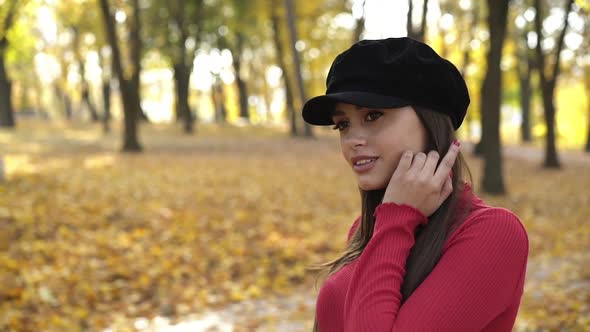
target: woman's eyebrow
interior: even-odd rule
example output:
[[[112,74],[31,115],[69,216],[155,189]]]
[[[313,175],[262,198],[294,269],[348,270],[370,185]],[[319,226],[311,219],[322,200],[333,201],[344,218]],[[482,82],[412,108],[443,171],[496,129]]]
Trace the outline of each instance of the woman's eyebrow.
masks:
[[[344,115],[345,115],[345,112],[344,112],[340,110],[334,110],[331,115],[333,116]]]

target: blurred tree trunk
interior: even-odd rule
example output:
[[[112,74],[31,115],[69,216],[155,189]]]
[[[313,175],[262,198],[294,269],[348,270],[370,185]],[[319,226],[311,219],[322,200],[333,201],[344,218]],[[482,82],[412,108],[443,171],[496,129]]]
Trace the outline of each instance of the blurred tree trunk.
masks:
[[[0,39],[0,127],[10,127],[14,128],[16,124],[14,119],[12,103],[11,94],[11,88],[12,84],[10,80],[7,75],[5,67],[4,52],[6,46],[3,45],[4,41]]]
[[[516,44],[516,54],[517,62],[515,67],[517,76],[519,80],[519,100],[521,108],[522,119],[520,131],[521,131],[521,142],[531,142],[532,138],[531,133],[531,121],[530,119],[532,91],[531,80],[532,73],[535,67],[534,50],[531,50],[528,45],[528,33],[530,32],[530,28],[528,22],[522,30],[515,28],[514,37]]]
[[[413,2],[412,0],[408,0],[408,6],[407,19],[406,24],[407,36],[414,39],[413,17],[412,18],[413,11]]]
[[[139,95],[134,91],[133,80],[126,79],[123,70],[117,36],[115,22],[111,14],[108,0],[100,0],[100,5],[107,37],[111,48],[112,58],[116,76],[119,82],[119,86],[123,103],[124,123],[124,133],[123,137],[124,141],[122,151],[127,152],[138,152],[142,150],[137,137],[138,131],[137,125],[138,115],[140,111],[138,107],[139,103]]]
[[[268,84],[266,79],[255,80],[251,78],[258,78],[256,77],[265,78],[266,76],[265,72],[269,61],[268,54],[261,48],[255,48],[253,51],[253,59],[261,59],[258,61],[248,61],[248,67],[249,77],[251,80],[251,88],[250,93],[261,98],[264,106],[261,108],[261,101],[257,101],[255,108],[259,124],[263,124],[264,123],[269,124],[272,118],[270,111],[272,98],[270,94],[272,89]],[[262,109],[266,110],[263,114]]]
[[[461,74],[465,77],[467,73],[467,69],[471,61],[471,50],[470,43],[474,40],[475,36],[474,30],[477,26],[479,22],[479,5],[476,1],[471,3],[472,8],[469,17],[464,22],[473,28],[465,31],[461,34],[462,38],[461,42],[463,46],[463,50],[461,70]]]
[[[475,1],[471,3],[472,8],[469,15],[465,15],[466,20],[466,25],[473,27],[470,29],[466,29],[461,35],[462,37],[461,44],[463,48],[463,61],[461,67],[461,73],[464,78],[467,78],[467,72],[468,68],[471,63],[471,53],[472,47],[470,46],[471,42],[475,39],[475,29],[479,23],[480,19],[479,12],[479,2]],[[471,125],[474,121],[473,116],[473,112],[467,112],[465,120],[465,124],[467,125],[467,130],[469,138],[473,137],[472,129],[472,125]]]
[[[590,153],[590,63],[586,63],[583,67],[585,92],[586,97],[587,117],[587,132],[586,143],[584,147],[584,152]],[[589,8],[583,8],[580,6],[578,6],[579,13],[583,14],[584,18],[584,29],[582,35],[587,36],[590,34],[590,15]],[[590,50],[590,39],[586,38],[584,43],[579,47],[578,52],[579,50],[578,56],[585,57]]]
[[[588,114],[587,121],[588,121],[587,128],[587,136],[585,148],[585,152],[589,152],[590,154],[590,65],[586,65],[584,69],[586,97],[587,97],[587,106],[586,104]]]
[[[102,121],[103,123],[103,132],[105,133],[109,133],[110,131],[110,120],[111,116],[110,111],[110,98],[111,94],[110,81],[107,80],[102,82],[103,109],[104,108]]]
[[[109,68],[105,61],[104,56],[100,51],[97,52],[98,56],[99,64],[102,70],[101,80],[102,78],[101,89],[102,95],[103,117],[102,115],[103,133],[110,133],[110,116],[111,118],[110,109],[111,105],[110,101],[111,91],[110,80],[111,76]]]
[[[286,101],[285,108],[287,116],[290,116],[290,135],[294,137],[298,135],[296,114],[294,104],[293,90],[291,84],[291,80],[285,61],[285,54],[281,40],[280,27],[280,20],[277,12],[279,5],[276,0],[271,0],[272,15],[271,19],[272,23],[273,39],[275,46],[278,64],[281,69],[283,81],[285,88]]]
[[[173,14],[173,19],[181,36],[176,44],[177,53],[176,57],[173,61],[174,78],[176,97],[176,119],[183,120],[183,131],[188,134],[193,132],[194,128],[195,117],[191,111],[188,101],[189,97],[189,90],[190,76],[192,71],[194,56],[187,56],[186,43],[189,36],[185,22],[186,9],[185,6],[185,0],[179,0],[173,3],[177,5],[173,10],[172,2],[169,4]],[[202,7],[202,0],[199,0],[197,6]],[[195,19],[200,20],[200,18]]]
[[[61,76],[56,80],[55,87],[55,93],[58,98],[62,103],[64,108],[64,115],[67,120],[71,119],[73,115],[72,100],[71,96],[68,94],[67,87],[68,65],[66,61],[65,57],[62,53],[58,60]]]
[[[215,122],[222,125],[226,123],[227,119],[227,112],[224,101],[225,101],[225,97],[223,88],[223,84],[218,76],[219,75],[214,75],[211,93],[212,98],[215,110]]]
[[[481,90],[482,143],[482,148],[484,160],[484,169],[482,181],[482,187],[485,192],[493,194],[503,194],[505,190],[502,173],[502,167],[500,133],[500,117],[502,77],[500,65],[503,47],[506,31],[509,0],[493,1],[495,0],[487,0],[488,8],[488,16],[487,20],[489,29],[490,39],[490,46],[487,52],[487,65],[486,73]]]
[[[590,63],[586,63],[583,69],[584,77],[587,113],[587,136],[584,151],[590,153]],[[587,36],[590,35],[590,14],[587,9],[583,9],[578,6],[579,9],[585,18],[584,22],[584,26],[583,35]],[[587,56],[588,52],[590,52],[590,39],[586,38],[584,43],[580,46],[578,50],[579,52],[578,56],[583,57]]]
[[[19,90],[20,94],[12,96],[13,100],[17,99],[19,100],[18,104],[21,110],[30,110],[33,108],[30,102],[29,97],[27,94],[27,90],[22,89],[25,86],[29,86],[30,89],[34,88],[30,82],[17,82],[16,84],[17,88],[14,90]],[[18,109],[17,107],[13,106],[13,109]]]
[[[90,97],[88,82],[84,79],[82,79],[82,100],[87,107],[89,111],[91,118],[92,122],[96,122],[99,120],[97,112],[95,107],[93,103],[91,102]]]
[[[472,151],[475,156],[482,156],[483,154],[483,141],[484,139],[483,134],[480,138],[480,141],[475,144],[474,147],[473,151]],[[473,11],[473,15],[479,19],[479,6],[478,2],[472,2],[473,7],[474,5]],[[481,127],[483,132],[483,125],[481,117],[480,118],[480,129]],[[467,115],[468,119],[474,115],[468,112]],[[481,97],[480,100],[482,100]],[[475,30],[475,25],[474,28]]]
[[[248,106],[248,91],[246,83],[242,77],[241,71],[242,65],[242,56],[244,45],[244,41],[245,37],[243,33],[237,30],[236,35],[236,43],[235,48],[236,49],[232,50],[233,64],[235,73],[235,80],[238,92],[239,106],[239,117],[244,118],[248,122],[250,122],[250,118]]]
[[[53,84],[54,91],[55,95],[58,99],[63,105],[64,112],[64,116],[67,120],[71,119],[72,115],[72,112],[71,99],[67,93],[60,87],[60,83],[59,80]]]
[[[537,37],[536,54],[542,95],[544,110],[544,115],[547,129],[546,140],[546,152],[545,156],[544,167],[549,168],[560,168],[556,147],[555,136],[555,103],[554,92],[556,84],[560,71],[560,56],[568,24],[568,16],[571,10],[574,0],[567,0],[564,10],[564,26],[558,38],[555,58],[552,62],[553,67],[548,76],[546,73],[546,66],[547,60],[542,50],[542,43],[543,39],[542,28],[542,11],[541,0],[535,0],[534,5],[536,14],[534,20]]]
[[[360,6],[361,7],[363,12],[361,17],[356,19],[356,23],[355,28],[353,32],[353,36],[352,41],[353,44],[361,40],[361,36],[365,29],[365,5],[366,1],[364,0],[363,0]]]
[[[425,41],[426,25],[427,21],[427,17],[428,7],[427,9],[428,4],[428,0],[424,0],[423,2],[422,15],[420,28],[418,38],[419,36],[419,40],[424,41]]]
[[[417,30],[414,28],[412,20],[413,6],[412,0],[408,0],[407,24],[406,23],[408,37],[421,41],[425,41],[426,25],[426,21],[428,6],[428,0],[423,0],[422,13],[420,28]]]
[[[45,119],[49,119],[49,114],[43,103],[42,99],[43,89],[43,85],[41,80],[38,74],[34,74],[34,80],[33,87],[34,85],[35,102],[35,106],[38,111],[39,115],[40,115]]]
[[[272,87],[269,85],[268,80],[264,79],[263,81],[262,79],[262,92],[263,94],[266,113],[266,123],[268,124],[272,123],[273,119],[272,108]]]
[[[85,62],[81,53],[80,44],[80,38],[79,29],[75,26],[71,26],[70,29],[73,34],[73,49],[76,60],[78,64],[80,77],[81,87],[81,94],[82,104],[85,104],[90,114],[92,122],[98,122],[99,118],[97,113],[96,108],[90,99],[89,86],[88,82],[85,76]]]
[[[307,100],[307,96],[303,80],[301,66],[301,61],[297,50],[295,45],[298,39],[297,35],[296,22],[295,8],[292,0],[285,0],[285,6],[287,14],[287,23],[289,34],[289,43],[291,46],[292,57],[295,68],[295,76],[297,83],[299,92],[300,102],[301,108]],[[313,133],[310,125],[306,122],[304,122],[304,137],[313,137]]]
[[[190,74],[191,68],[187,68],[184,58],[182,58],[178,64],[174,64],[174,79],[176,94],[176,112],[183,121],[183,126],[184,132],[188,134],[193,132],[193,128],[194,118],[188,102]]]
[[[140,32],[141,30],[141,21],[140,16],[141,10],[139,6],[139,0],[132,0],[132,14],[129,21],[129,29],[130,55],[132,68],[131,85],[130,87],[131,93],[135,95],[133,98],[138,111],[139,119],[143,121],[149,121],[149,119],[141,107],[141,83],[140,79],[141,69],[141,58],[142,44]]]
[[[516,67],[518,73],[520,90],[519,96],[522,114],[521,133],[521,138],[522,142],[529,142],[532,140],[531,136],[530,109],[532,92],[531,83],[531,76],[534,60],[531,56],[531,52],[528,47],[527,42],[527,31],[525,30],[522,34],[522,39],[520,43],[520,55],[516,58],[518,59]]]
[[[8,45],[7,32],[12,27],[16,13],[16,8],[18,0],[9,1],[8,5],[4,4],[3,6],[7,6],[7,10],[6,15],[2,23],[2,29],[3,33],[0,37],[0,127],[5,127],[14,128],[16,124],[13,113],[12,98],[11,92],[12,88],[12,83],[9,78],[6,70],[5,55]]]

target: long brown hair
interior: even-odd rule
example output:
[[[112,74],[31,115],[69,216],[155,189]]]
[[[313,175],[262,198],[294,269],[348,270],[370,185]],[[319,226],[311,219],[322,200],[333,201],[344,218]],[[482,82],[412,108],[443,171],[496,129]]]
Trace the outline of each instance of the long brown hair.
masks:
[[[403,304],[406,300],[428,275],[439,261],[444,243],[448,236],[464,219],[471,209],[471,201],[460,202],[461,194],[464,189],[462,169],[465,168],[469,175],[469,183],[473,183],[472,174],[460,152],[452,168],[453,172],[452,182],[453,190],[450,195],[432,215],[428,217],[428,224],[420,225],[416,230],[415,244],[411,250],[405,266],[406,270],[401,291]],[[321,264],[312,264],[309,270],[319,270],[316,280],[316,289],[319,276],[328,269],[326,279],[347,264],[353,261],[360,256],[372,236],[375,220],[373,213],[382,200],[385,192],[385,188],[376,190],[364,191],[359,188],[362,203],[361,222],[352,235],[343,254],[337,259]],[[441,157],[440,162],[455,138],[454,131],[450,119],[447,115],[419,106],[412,106],[428,134],[426,151],[436,150]],[[319,332],[317,317],[315,317],[313,332]]]

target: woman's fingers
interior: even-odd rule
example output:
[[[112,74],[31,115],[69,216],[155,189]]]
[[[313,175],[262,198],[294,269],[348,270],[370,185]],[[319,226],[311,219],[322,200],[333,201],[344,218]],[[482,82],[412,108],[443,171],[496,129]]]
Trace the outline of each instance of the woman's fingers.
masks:
[[[442,160],[436,171],[434,175],[435,181],[442,186],[445,182],[448,177],[451,170],[454,164],[460,149],[458,145],[452,144],[447,153]]]
[[[429,179],[433,176],[439,159],[439,155],[438,152],[433,150],[428,153],[426,161],[423,168],[422,169],[422,173],[425,178]]]
[[[447,177],[445,182],[442,188],[441,193],[441,202],[445,200],[452,192],[453,190],[452,183],[452,179],[451,177]]]
[[[397,167],[394,173],[394,174],[399,175],[400,175],[406,172],[410,167],[412,163],[414,153],[412,151],[408,150],[403,153],[401,157]]]
[[[415,175],[419,174],[422,170],[427,159],[427,158],[426,154],[422,152],[418,152],[418,153],[414,155],[412,163],[408,172],[413,174]]]
[[[452,172],[452,168],[454,164],[459,151],[459,146],[453,143],[439,165],[440,156],[437,151],[430,151],[427,156],[424,152],[415,153],[409,150],[403,153],[394,174],[401,175],[401,174],[410,173],[409,175],[419,176],[424,181],[433,181],[439,185],[439,188],[442,188],[446,180]]]
[[[394,202],[398,204],[407,204],[417,208],[426,216],[430,216],[452,192],[453,188],[451,171],[459,151],[459,146],[454,144],[441,160],[437,151],[430,151],[427,156],[423,151],[415,153],[411,151],[406,151],[403,153],[385,192],[382,202]]]

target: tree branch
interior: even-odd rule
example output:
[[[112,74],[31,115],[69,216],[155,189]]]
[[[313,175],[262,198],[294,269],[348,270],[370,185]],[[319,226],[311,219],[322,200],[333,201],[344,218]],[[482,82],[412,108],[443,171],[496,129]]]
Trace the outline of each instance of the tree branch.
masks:
[[[558,39],[557,51],[555,61],[553,65],[553,69],[551,73],[551,77],[550,77],[552,84],[555,84],[556,78],[558,77],[560,68],[559,63],[560,65],[560,59],[561,51],[563,48],[565,35],[568,27],[568,19],[574,0],[567,0],[564,15],[565,15],[564,22],[564,26],[562,30]]]
[[[546,81],[545,70],[545,57],[542,50],[541,43],[542,45],[543,36],[541,26],[542,25],[541,18],[541,5],[540,0],[534,0],[535,16],[534,20],[535,30],[537,37],[537,41],[535,49],[536,51],[538,68],[541,81],[542,89]]]
[[[16,8],[18,1],[19,0],[14,0],[9,2],[9,6],[8,10],[7,15],[3,23],[3,33],[0,39],[0,52],[7,44],[7,33],[8,31],[11,27],[13,23],[15,15],[16,15]]]

